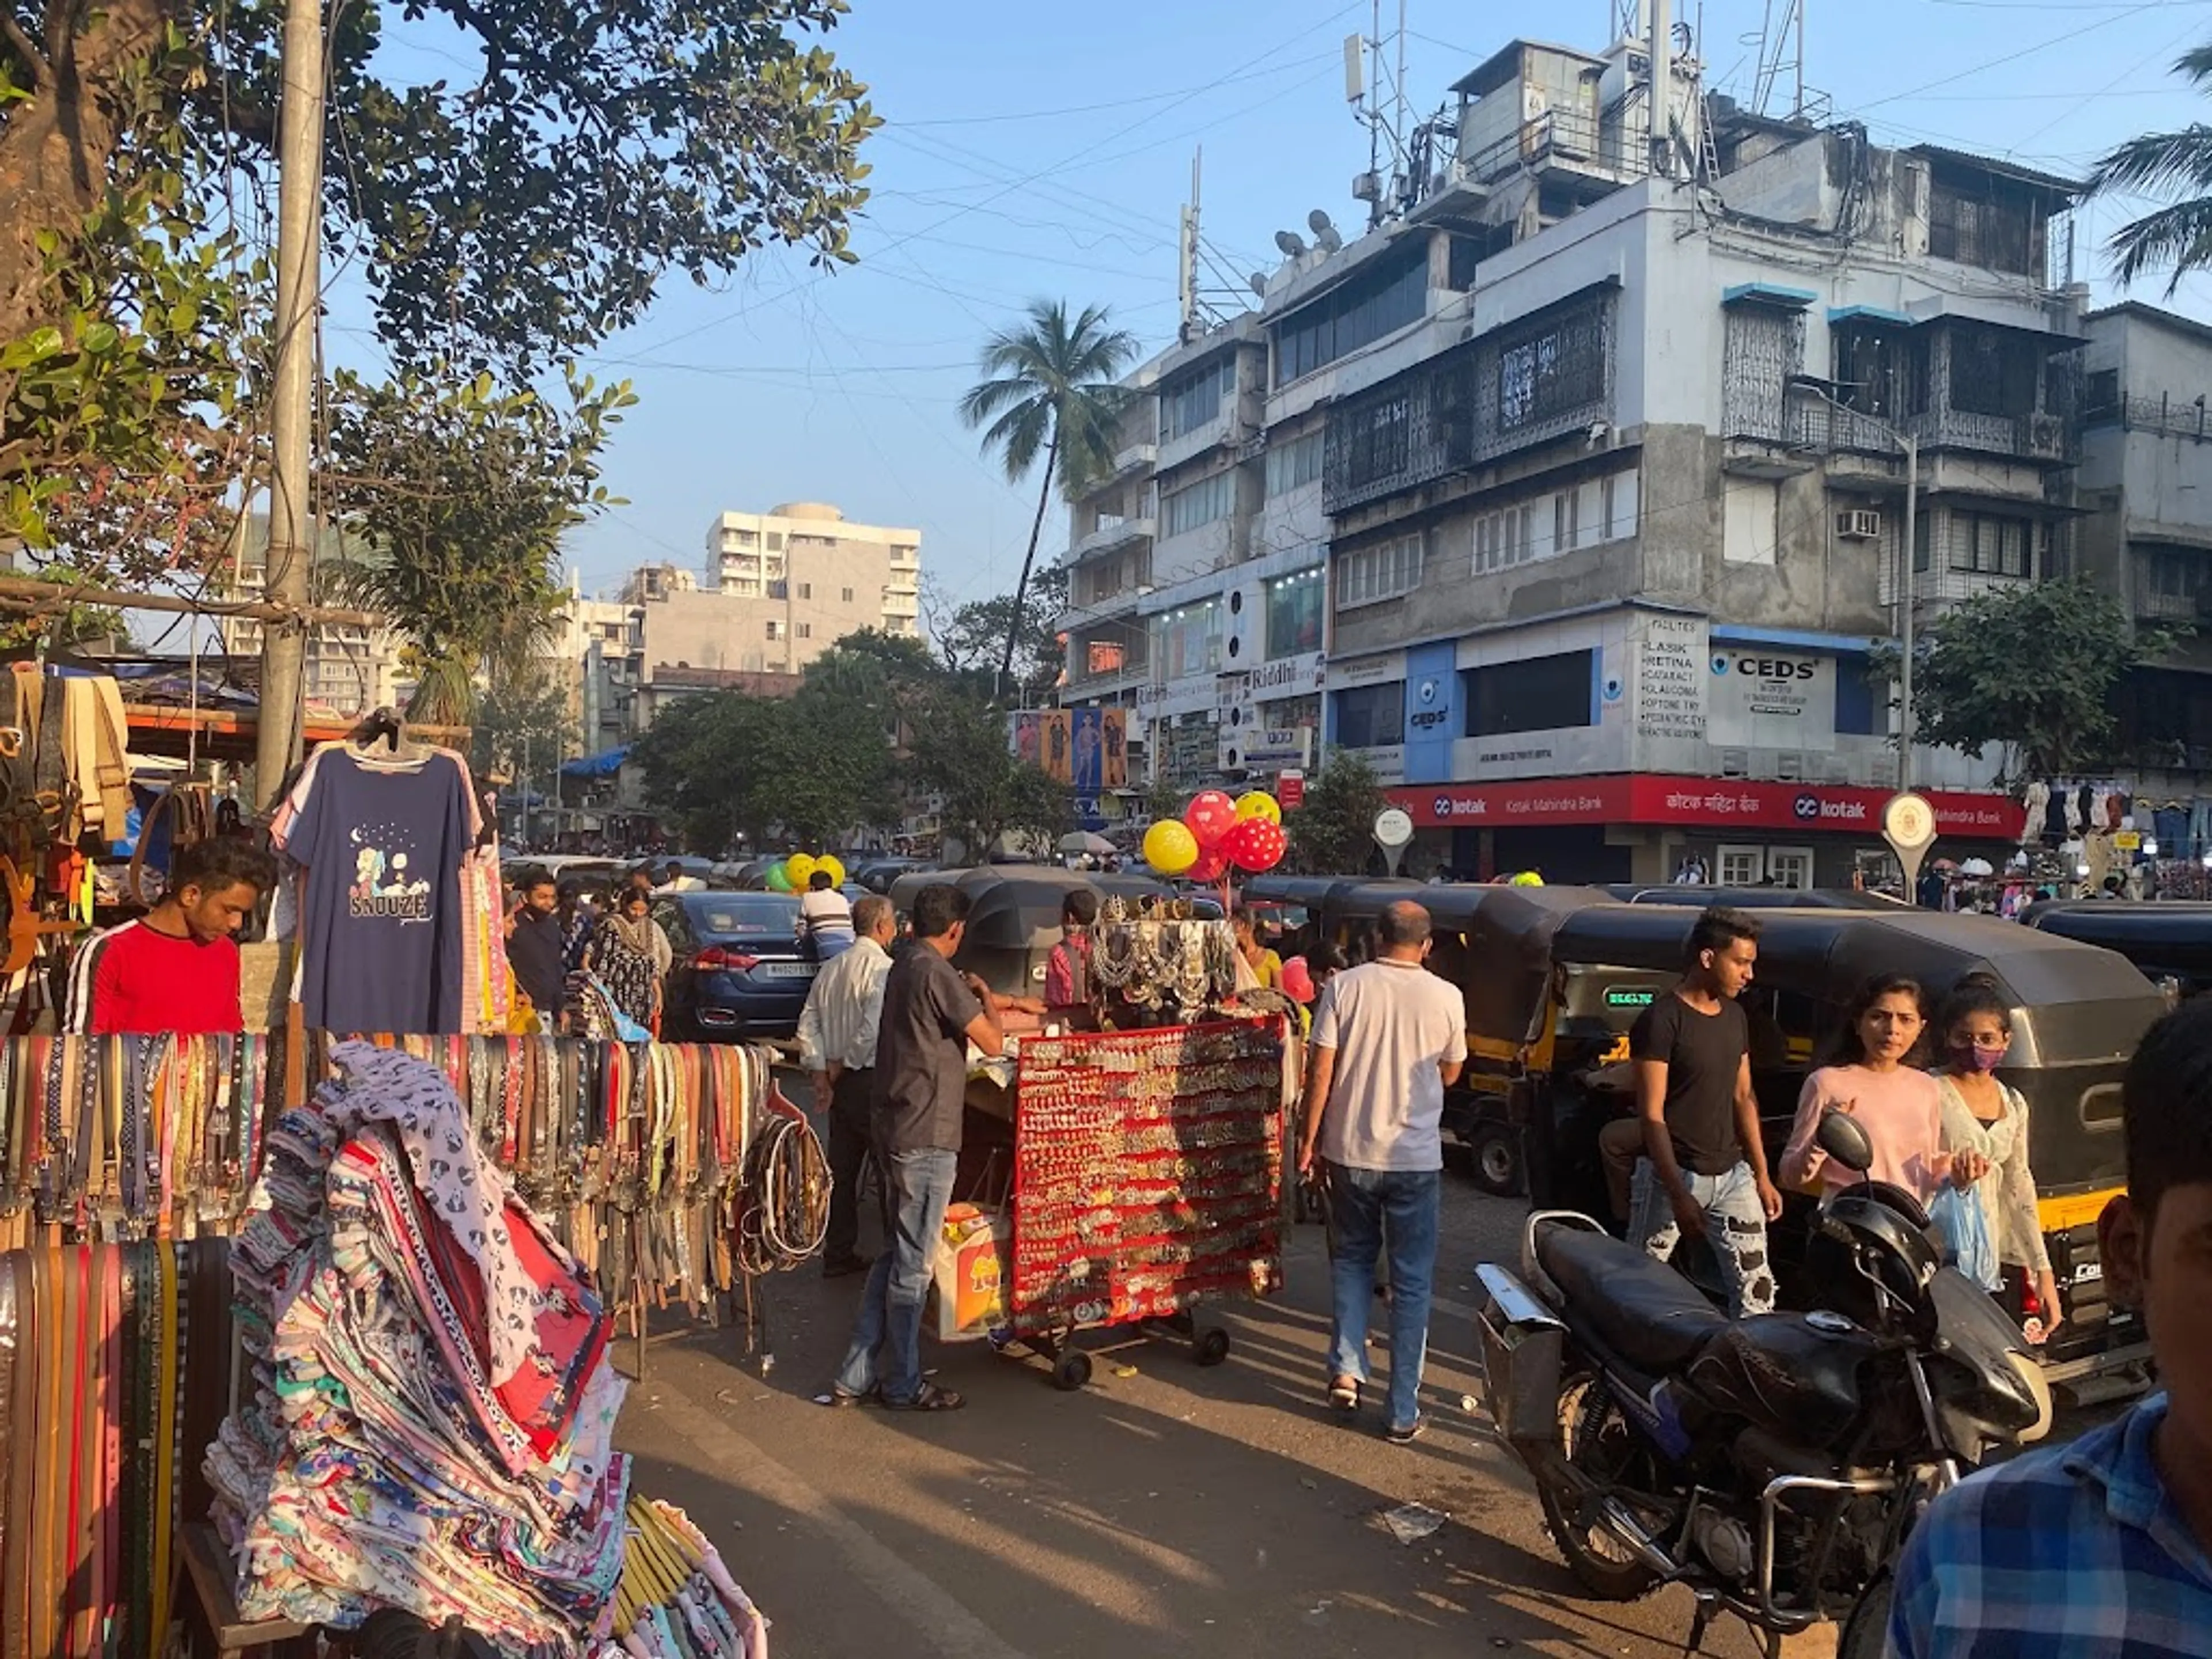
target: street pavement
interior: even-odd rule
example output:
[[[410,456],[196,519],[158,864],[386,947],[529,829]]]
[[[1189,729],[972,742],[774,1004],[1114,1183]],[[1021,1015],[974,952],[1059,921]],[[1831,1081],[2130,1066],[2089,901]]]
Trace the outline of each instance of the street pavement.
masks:
[[[1388,1446],[1374,1403],[1357,1427],[1341,1425],[1320,1404],[1329,1297],[1321,1229],[1295,1229],[1280,1298],[1222,1306],[1233,1347],[1225,1364],[1201,1370],[1179,1340],[1145,1341],[1096,1358],[1093,1383],[1079,1394],[1055,1391],[1042,1362],[969,1344],[930,1346],[926,1361],[969,1402],[960,1413],[926,1416],[816,1405],[842,1351],[862,1279],[824,1281],[813,1263],[764,1285],[772,1369],[746,1358],[743,1329],[695,1330],[665,1316],[620,1424],[639,1488],[685,1506],[774,1621],[781,1656],[933,1656],[946,1659],[1097,1659],[1110,1655],[1287,1652],[1453,1659],[1486,1650],[1608,1656],[1679,1655],[1691,1620],[1688,1593],[1675,1588],[1626,1607],[1583,1600],[1547,1539],[1527,1480],[1468,1408],[1480,1388],[1472,1333],[1475,1263],[1512,1257],[1524,1209],[1449,1175],[1425,1402],[1431,1429],[1412,1448]],[[1383,1517],[1408,1504],[1449,1517],[1431,1535],[1401,1543]],[[1740,1626],[1711,1632],[1706,1650],[1736,1659],[1756,1651]]]

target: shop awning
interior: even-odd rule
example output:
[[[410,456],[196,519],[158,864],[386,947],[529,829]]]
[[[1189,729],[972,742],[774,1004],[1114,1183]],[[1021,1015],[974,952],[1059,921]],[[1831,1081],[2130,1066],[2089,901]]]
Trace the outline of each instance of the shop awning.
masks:
[[[562,776],[581,778],[605,778],[617,775],[631,752],[630,745],[623,745],[592,757],[581,757],[562,763],[560,770]]]

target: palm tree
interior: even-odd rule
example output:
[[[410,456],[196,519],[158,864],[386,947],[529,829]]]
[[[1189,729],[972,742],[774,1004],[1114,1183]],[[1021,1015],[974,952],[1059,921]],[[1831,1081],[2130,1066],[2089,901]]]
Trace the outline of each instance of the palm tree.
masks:
[[[2091,173],[2092,193],[2129,191],[2158,194],[2212,191],[2212,126],[2195,124],[2179,131],[2148,134],[2124,143],[2102,157]],[[2171,267],[2170,296],[2185,274],[2212,266],[2212,194],[2189,194],[2123,226],[2111,239],[2118,276],[2124,285],[2150,269]],[[2173,70],[2203,91],[2212,82],[2212,43],[2193,49],[2174,63]]]
[[[1054,479],[1069,500],[1109,468],[1116,445],[1119,421],[1130,396],[1117,380],[1139,353],[1138,341],[1127,331],[1109,327],[1107,308],[1086,306],[1071,322],[1065,302],[1039,300],[1030,302],[1024,325],[994,333],[981,353],[980,368],[988,378],[969,389],[959,402],[961,416],[971,428],[989,423],[981,439],[986,453],[998,452],[1010,482],[1020,482],[1042,458],[1042,473],[1035,517],[1013,602],[1000,672],[1003,683],[1022,632],[1024,604]]]

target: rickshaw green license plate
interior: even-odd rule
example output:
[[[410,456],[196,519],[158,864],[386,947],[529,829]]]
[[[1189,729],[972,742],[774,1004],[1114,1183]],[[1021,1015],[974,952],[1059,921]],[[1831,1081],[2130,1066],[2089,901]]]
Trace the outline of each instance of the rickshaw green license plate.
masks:
[[[1656,988],[1639,987],[1615,987],[1607,988],[1604,994],[1605,1006],[1614,1008],[1643,1008],[1650,1006],[1657,998]]]

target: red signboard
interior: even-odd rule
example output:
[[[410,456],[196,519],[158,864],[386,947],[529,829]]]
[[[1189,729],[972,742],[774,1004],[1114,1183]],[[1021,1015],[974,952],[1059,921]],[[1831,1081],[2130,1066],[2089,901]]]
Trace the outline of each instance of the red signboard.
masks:
[[[1279,774],[1277,781],[1276,796],[1279,805],[1285,811],[1296,809],[1302,805],[1306,788],[1305,775],[1300,770],[1285,770]]]
[[[1759,830],[1855,833],[1879,840],[1881,808],[1892,791],[1850,786],[1620,775],[1578,779],[1393,787],[1383,792],[1421,828],[1478,828],[1529,824],[1645,823],[1716,830]],[[1939,835],[1955,839],[2008,840],[2017,835],[2023,809],[2002,794],[1929,791]]]

